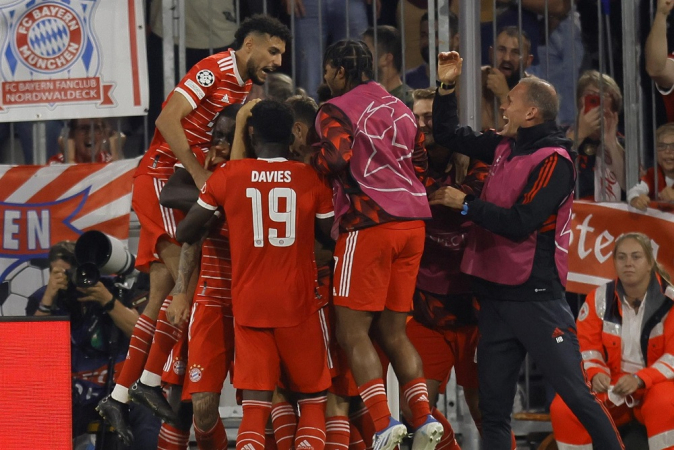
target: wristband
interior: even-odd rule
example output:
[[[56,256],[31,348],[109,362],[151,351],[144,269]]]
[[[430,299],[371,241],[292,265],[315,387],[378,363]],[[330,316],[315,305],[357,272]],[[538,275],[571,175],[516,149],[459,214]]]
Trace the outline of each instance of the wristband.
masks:
[[[447,90],[455,89],[456,83],[457,82],[449,83],[451,84],[446,84],[443,82],[437,81],[436,83],[438,87],[442,89]]]
[[[645,383],[638,375],[634,374],[631,375],[637,380],[638,386],[640,388],[645,387]]]
[[[112,300],[108,302],[102,306],[102,311],[105,313],[107,313],[113,310],[115,305],[115,303],[117,300],[117,298],[113,296]]]
[[[475,195],[469,194],[464,197],[462,208],[460,212],[461,215],[465,216],[467,215],[469,210],[469,206],[468,203],[473,200],[475,199]]]
[[[38,311],[45,313],[51,314],[52,310],[51,306],[44,305],[41,301],[38,306]]]

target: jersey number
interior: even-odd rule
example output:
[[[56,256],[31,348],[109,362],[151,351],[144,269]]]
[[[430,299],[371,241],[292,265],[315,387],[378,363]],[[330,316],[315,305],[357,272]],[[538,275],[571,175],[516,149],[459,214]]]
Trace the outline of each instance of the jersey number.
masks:
[[[272,221],[285,224],[286,236],[278,237],[278,229],[272,228],[268,229],[268,238],[270,245],[278,247],[287,247],[292,245],[295,241],[296,207],[296,192],[290,188],[282,188],[278,187],[270,190],[268,195],[269,217]],[[254,243],[254,247],[264,247],[264,242],[262,195],[260,191],[254,188],[246,188],[246,196],[252,200],[252,211]],[[286,200],[286,207],[287,211],[279,211],[279,200],[283,198]]]

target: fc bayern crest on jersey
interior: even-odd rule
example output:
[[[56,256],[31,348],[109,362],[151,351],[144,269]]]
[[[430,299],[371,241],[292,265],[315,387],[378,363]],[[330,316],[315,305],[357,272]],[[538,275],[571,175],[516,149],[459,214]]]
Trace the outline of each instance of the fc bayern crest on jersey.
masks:
[[[199,71],[196,76],[196,79],[199,84],[204,87],[210,87],[215,81],[215,77],[213,73],[209,70],[204,69],[204,70]]]

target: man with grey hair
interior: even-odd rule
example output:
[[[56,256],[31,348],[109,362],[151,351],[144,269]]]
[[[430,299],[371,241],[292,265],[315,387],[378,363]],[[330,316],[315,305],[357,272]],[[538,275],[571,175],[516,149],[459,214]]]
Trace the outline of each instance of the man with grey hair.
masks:
[[[461,271],[472,276],[474,292],[480,303],[479,326],[480,338],[477,350],[480,406],[483,422],[483,447],[492,450],[507,450],[511,448],[510,419],[519,371],[528,352],[555,390],[587,429],[593,440],[595,449],[622,449],[623,445],[610,417],[593,395],[585,379],[573,316],[564,296],[570,233],[569,226],[575,177],[570,151],[571,143],[555,122],[559,107],[557,93],[549,83],[534,77],[523,79],[510,91],[500,109],[506,125],[501,132],[476,133],[469,127],[459,126],[454,86],[461,72],[462,60],[457,52],[439,54],[438,77],[441,82],[433,107],[434,138],[438,144],[492,164],[479,199],[451,187],[445,187],[432,194],[430,204],[441,204],[460,211],[476,225],[468,238],[461,266]]]

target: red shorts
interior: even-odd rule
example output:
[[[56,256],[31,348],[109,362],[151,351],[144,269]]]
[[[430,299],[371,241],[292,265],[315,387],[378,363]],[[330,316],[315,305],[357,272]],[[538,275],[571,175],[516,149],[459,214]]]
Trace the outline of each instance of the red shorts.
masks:
[[[184,382],[186,370],[188,354],[188,342],[186,330],[183,330],[181,337],[174,345],[163,369],[162,378],[163,383],[182,386]]]
[[[214,302],[204,302],[196,301],[193,306],[188,333],[189,348],[185,389],[190,394],[203,392],[220,393],[227,375],[231,369],[234,357],[234,326],[230,307]]]
[[[320,311],[316,311],[303,322],[293,327],[265,328],[252,328],[235,323],[235,357],[234,386],[238,389],[250,390],[273,391],[281,378],[281,370],[285,386],[296,393],[316,393],[326,390],[331,384],[330,373],[327,364],[327,337],[324,332],[327,328],[327,324],[322,324]]]
[[[355,310],[368,311],[381,311],[385,308],[398,312],[410,312],[419,265],[424,246],[425,234],[425,226],[423,221],[392,222],[339,235],[334,253],[336,262],[333,282],[334,290],[334,304]]]
[[[422,360],[425,378],[441,382],[440,392],[444,392],[453,366],[455,368],[457,383],[465,388],[478,388],[478,382],[477,366],[475,359],[478,337],[478,331],[477,326],[467,326],[441,331],[436,331],[424,326],[412,318],[407,325],[407,333],[408,337],[418,352]]]
[[[140,175],[133,180],[132,206],[140,223],[140,232],[138,248],[136,259],[136,268],[141,271],[148,272],[151,263],[161,261],[157,252],[157,244],[160,239],[166,239],[176,245],[180,245],[175,238],[177,225],[184,215],[181,211],[163,207],[159,203],[160,194],[166,181],[147,175]]]

